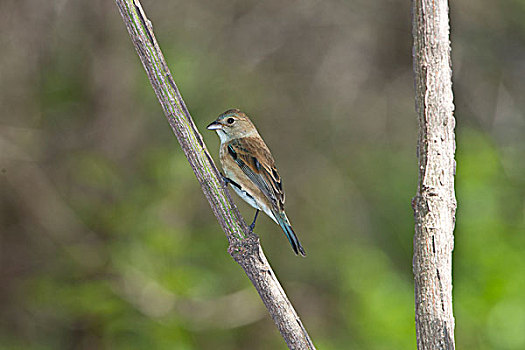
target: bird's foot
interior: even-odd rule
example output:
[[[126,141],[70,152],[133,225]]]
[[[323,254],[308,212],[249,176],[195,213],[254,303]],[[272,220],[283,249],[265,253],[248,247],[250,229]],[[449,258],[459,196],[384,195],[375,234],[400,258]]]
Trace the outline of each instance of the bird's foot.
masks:
[[[257,218],[259,213],[259,209],[256,209],[255,217],[254,218],[252,223],[249,227],[251,231],[252,232],[253,232]]]
[[[222,179],[224,183],[224,186],[225,188],[230,184],[240,190],[242,189],[240,185],[238,184],[233,180],[225,176],[221,173],[220,174]]]
[[[221,173],[220,173],[224,186],[224,188],[227,188],[229,184],[230,184],[234,185],[235,183],[229,178],[225,176]]]
[[[231,180],[225,176],[221,173],[220,173],[222,180],[226,186],[230,183],[231,183]]]

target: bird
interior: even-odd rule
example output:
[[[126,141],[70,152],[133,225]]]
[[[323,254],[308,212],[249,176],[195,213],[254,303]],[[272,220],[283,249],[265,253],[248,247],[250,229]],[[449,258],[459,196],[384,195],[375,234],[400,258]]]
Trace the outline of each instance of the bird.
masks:
[[[293,230],[284,208],[285,198],[281,178],[275,165],[274,159],[268,147],[260,135],[255,126],[246,114],[238,109],[229,109],[218,116],[216,120],[208,125],[206,129],[216,131],[220,139],[220,161],[224,172],[223,179],[227,186],[229,183],[236,193],[246,202],[256,210],[254,219],[249,228],[253,231],[258,214],[262,211],[281,227],[296,254],[307,255]]]

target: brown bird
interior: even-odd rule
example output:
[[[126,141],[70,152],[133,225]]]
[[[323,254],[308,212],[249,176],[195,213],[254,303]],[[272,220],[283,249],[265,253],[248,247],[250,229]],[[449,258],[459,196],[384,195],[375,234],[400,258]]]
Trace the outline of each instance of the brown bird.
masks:
[[[263,211],[282,228],[295,253],[305,256],[305,252],[293,230],[284,210],[285,195],[282,186],[282,182],[269,149],[246,114],[237,109],[230,109],[222,114],[213,122],[208,125],[207,129],[216,131],[221,141],[220,152],[220,161],[225,174],[224,178],[226,183],[230,183],[237,194],[245,201],[256,209],[255,217],[250,227],[253,231],[259,211]]]

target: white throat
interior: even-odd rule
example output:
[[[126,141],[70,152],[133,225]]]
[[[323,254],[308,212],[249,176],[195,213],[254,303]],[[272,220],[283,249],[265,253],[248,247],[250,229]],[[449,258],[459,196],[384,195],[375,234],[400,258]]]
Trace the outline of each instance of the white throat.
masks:
[[[229,136],[221,129],[217,129],[216,131],[220,139],[221,143],[222,144],[223,144],[229,141]]]
[[[232,137],[226,133],[223,129],[217,129],[215,130],[220,139],[221,143],[222,144],[226,143],[232,140]],[[248,132],[243,134],[242,137],[260,137],[256,129],[254,128]]]

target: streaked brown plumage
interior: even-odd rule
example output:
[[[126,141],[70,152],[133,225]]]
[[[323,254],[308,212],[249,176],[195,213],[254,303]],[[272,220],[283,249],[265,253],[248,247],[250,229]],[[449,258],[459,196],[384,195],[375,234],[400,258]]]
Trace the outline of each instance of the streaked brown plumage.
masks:
[[[233,109],[225,112],[209,125],[208,129],[216,131],[221,140],[220,155],[221,164],[223,168],[225,177],[230,181],[235,192],[249,204],[257,210],[255,218],[251,226],[253,230],[259,209],[263,211],[278,224],[280,225],[297,255],[299,253],[304,256],[305,252],[297,238],[285,213],[284,208],[285,197],[281,180],[270,151],[259,134],[257,130],[246,114],[237,109]]]

